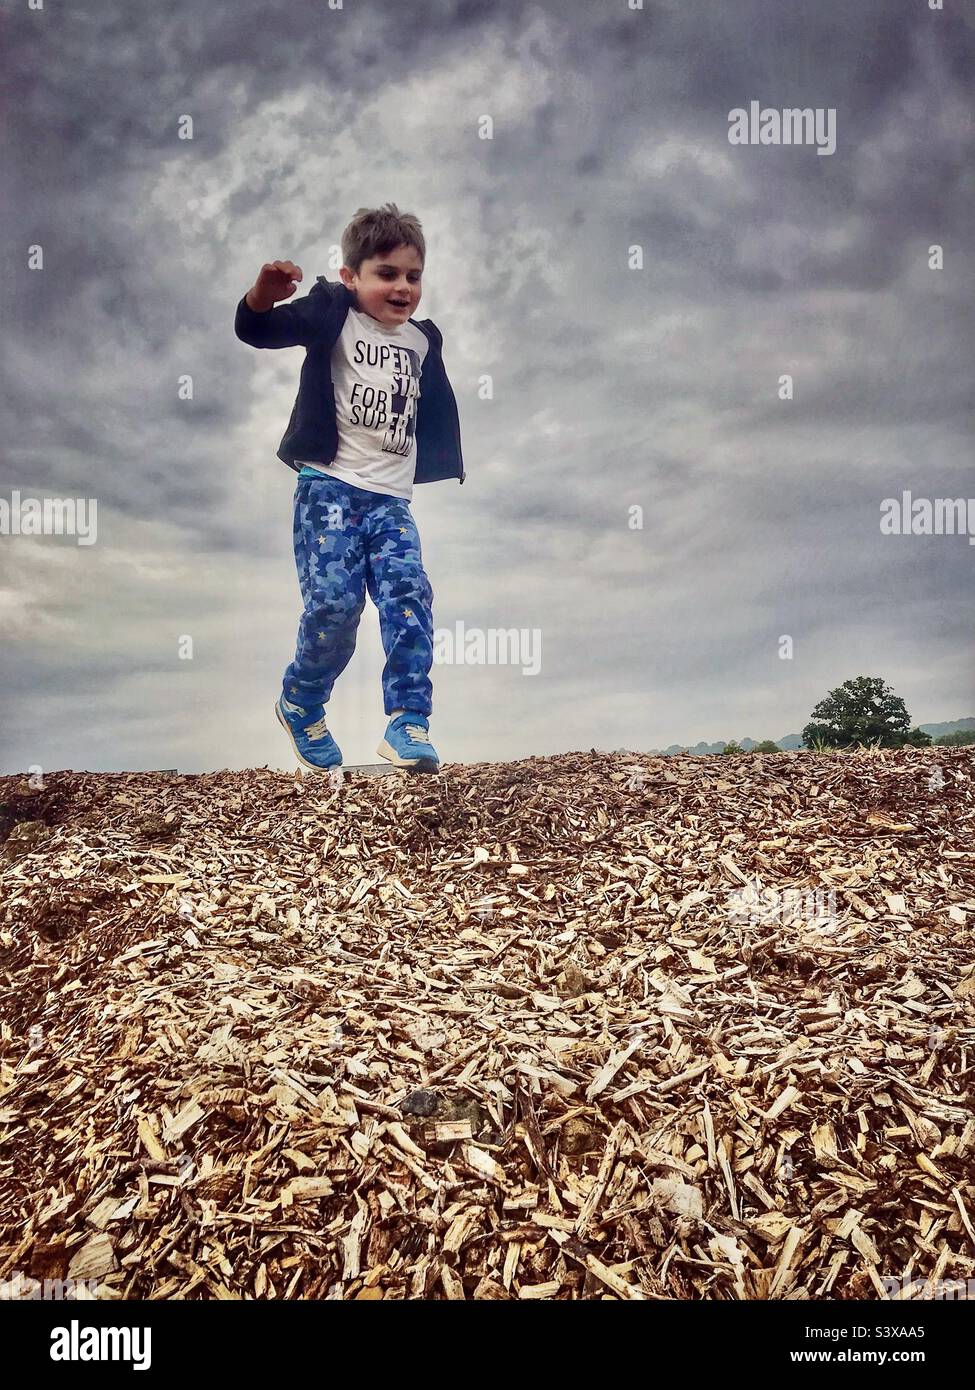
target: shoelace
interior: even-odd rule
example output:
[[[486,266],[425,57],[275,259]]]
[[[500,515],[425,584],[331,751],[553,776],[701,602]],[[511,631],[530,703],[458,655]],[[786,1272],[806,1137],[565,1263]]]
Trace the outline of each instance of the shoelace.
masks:
[[[406,724],[405,728],[413,741],[431,743],[428,732],[421,726],[414,724]]]
[[[324,715],[316,721],[306,726],[304,730],[305,736],[313,740],[317,740],[327,735],[326,720]]]

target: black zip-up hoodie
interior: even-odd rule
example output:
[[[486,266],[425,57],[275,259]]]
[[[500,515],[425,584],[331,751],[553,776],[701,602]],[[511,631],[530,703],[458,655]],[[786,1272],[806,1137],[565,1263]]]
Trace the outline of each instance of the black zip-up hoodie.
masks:
[[[330,282],[320,275],[308,294],[292,302],[279,304],[262,313],[250,309],[243,295],[236,308],[235,333],[243,342],[259,348],[305,347],[306,352],[300,375],[299,390],[286,431],[276,455],[297,473],[302,465],[297,460],[328,465],[339,449],[330,354],[340,335],[350,307],[355,305],[355,295],[341,282]],[[457,404],[442,361],[442,335],[432,320],[410,320],[426,336],[430,345],[422,366],[420,396],[417,408],[415,483],[457,478],[461,484],[465,478]]]

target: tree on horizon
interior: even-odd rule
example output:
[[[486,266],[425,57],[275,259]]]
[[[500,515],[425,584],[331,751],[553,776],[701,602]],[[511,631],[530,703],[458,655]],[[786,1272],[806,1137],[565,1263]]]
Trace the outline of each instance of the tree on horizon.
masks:
[[[858,676],[843,683],[817,704],[812,713],[811,722],[804,727],[801,736],[805,749],[815,745],[838,748],[876,744],[888,748],[898,748],[906,745],[922,747],[932,744],[931,736],[918,728],[913,728],[904,701],[879,677]]]

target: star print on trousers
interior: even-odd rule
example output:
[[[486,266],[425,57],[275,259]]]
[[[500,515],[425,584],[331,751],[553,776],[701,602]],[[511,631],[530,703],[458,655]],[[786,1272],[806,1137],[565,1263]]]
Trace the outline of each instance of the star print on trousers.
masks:
[[[367,591],[377,609],[386,661],[382,676],[384,710],[389,715],[396,707],[431,715],[433,646],[432,587],[423,567],[419,534],[407,500],[359,489],[327,475],[317,478],[299,478],[295,491],[293,534],[296,566],[304,604],[294,657],[282,680],[290,698],[310,707],[328,702],[334,683],[351,660]]]

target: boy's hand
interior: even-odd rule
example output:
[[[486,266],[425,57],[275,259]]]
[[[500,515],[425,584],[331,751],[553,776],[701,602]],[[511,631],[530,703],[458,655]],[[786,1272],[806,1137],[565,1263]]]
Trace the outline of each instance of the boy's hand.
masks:
[[[263,265],[253,288],[246,293],[246,302],[251,309],[257,312],[266,312],[276,303],[292,296],[297,291],[297,283],[303,278],[301,269],[292,262],[280,260]]]

